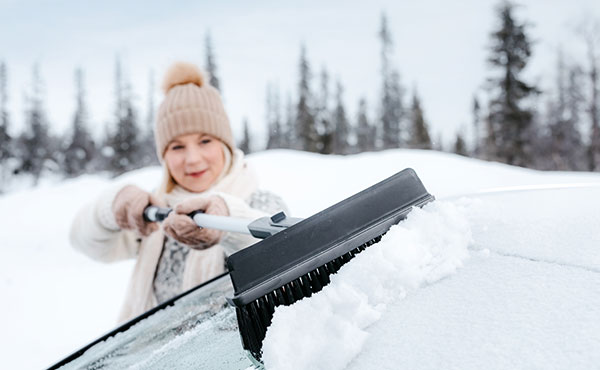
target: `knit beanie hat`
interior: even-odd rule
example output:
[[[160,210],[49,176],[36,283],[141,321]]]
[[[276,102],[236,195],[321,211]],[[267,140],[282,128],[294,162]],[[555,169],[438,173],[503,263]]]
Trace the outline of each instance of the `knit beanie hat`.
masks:
[[[166,73],[163,83],[163,90],[166,97],[159,107],[155,129],[155,141],[158,158],[162,161],[167,145],[178,136],[193,133],[201,133],[211,135],[222,141],[233,152],[235,146],[229,120],[217,89],[208,84],[199,68],[194,64],[183,62],[177,62],[172,65]]]

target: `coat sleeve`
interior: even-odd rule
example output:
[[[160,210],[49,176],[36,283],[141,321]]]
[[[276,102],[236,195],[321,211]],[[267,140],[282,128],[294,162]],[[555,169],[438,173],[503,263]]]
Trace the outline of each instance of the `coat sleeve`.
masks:
[[[112,201],[121,188],[114,188],[102,194],[96,201],[86,205],[79,210],[75,216],[71,225],[70,234],[70,241],[72,246],[77,250],[96,260],[103,262],[111,262],[135,257],[138,252],[141,240],[133,231],[127,230],[121,230],[116,223],[112,214]]]
[[[216,193],[223,198],[228,208],[231,217],[245,218],[251,221],[261,217],[270,216],[278,212],[283,211],[287,213],[287,208],[279,196],[269,192],[260,190],[253,193],[247,201],[240,198],[224,193]],[[220,242],[227,256],[253,244],[261,240],[250,235],[230,232],[226,232]]]

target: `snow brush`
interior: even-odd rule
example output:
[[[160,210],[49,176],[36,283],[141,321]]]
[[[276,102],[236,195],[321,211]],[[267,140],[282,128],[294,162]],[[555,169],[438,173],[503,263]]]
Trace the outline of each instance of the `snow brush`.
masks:
[[[404,219],[413,207],[421,207],[435,198],[426,191],[414,170],[406,169],[308,218],[292,224],[251,246],[230,255],[226,261],[235,295],[227,300],[235,307],[243,348],[259,363],[262,356],[262,344],[276,307],[282,305],[290,305],[319,291],[330,282],[330,276],[366,248],[380,241],[389,228]]]

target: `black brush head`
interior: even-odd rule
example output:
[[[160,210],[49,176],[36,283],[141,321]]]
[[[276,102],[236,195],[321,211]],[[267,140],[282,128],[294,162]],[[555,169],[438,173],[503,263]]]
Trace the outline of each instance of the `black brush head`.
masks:
[[[330,275],[337,273],[342,266],[368,247],[380,241],[381,235],[368,242],[300,277],[253,301],[246,305],[236,306],[236,313],[243,346],[257,361],[261,361],[262,353],[262,343],[265,337],[267,329],[270,325],[276,307],[282,305],[290,305],[321,290],[330,283]]]
[[[260,362],[262,343],[276,307],[280,305],[290,305],[321,290],[330,280],[330,275],[336,273],[342,266],[367,247],[381,240],[381,236],[393,225],[404,219],[414,206],[421,206],[434,199],[426,190],[413,170],[406,169],[385,180],[302,221],[268,238],[230,256],[227,262],[234,289],[234,297],[229,301],[236,306],[239,330],[244,348],[250,352]]]

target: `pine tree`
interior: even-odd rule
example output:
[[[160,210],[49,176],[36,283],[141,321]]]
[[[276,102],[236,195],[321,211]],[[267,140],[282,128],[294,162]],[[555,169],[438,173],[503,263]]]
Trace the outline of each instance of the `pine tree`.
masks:
[[[587,110],[589,114],[590,126],[590,142],[587,152],[589,170],[594,171],[600,170],[600,50],[600,21],[591,22],[587,21],[580,26],[579,32],[585,42],[588,68],[586,73],[589,87],[589,93],[587,105]]]
[[[580,67],[576,66],[569,71],[567,90],[567,112],[569,116],[570,122],[573,129],[569,134],[570,149],[569,162],[570,162],[569,167],[573,170],[587,170],[587,165],[585,165],[585,151],[583,150],[583,143],[580,126],[581,126],[581,119],[582,103],[584,100],[584,95],[582,89],[581,90],[583,73]]]
[[[467,153],[466,144],[462,134],[458,133],[457,134],[454,146],[454,153],[465,156],[467,156]]]
[[[552,163],[551,168],[555,170],[577,170],[584,169],[581,164],[584,164],[584,154],[581,149],[582,147],[582,140],[579,128],[580,114],[580,103],[583,99],[583,95],[580,89],[581,83],[580,79],[581,75],[581,71],[576,67],[568,68],[565,66],[564,59],[562,52],[559,52],[557,70],[557,98],[550,106],[549,116],[550,122],[549,128],[550,134],[549,150]]]
[[[9,133],[10,119],[7,108],[8,99],[7,86],[7,69],[4,62],[0,62],[0,192],[2,189],[4,184],[8,177],[8,165],[7,163],[10,158],[14,156],[12,138]]]
[[[357,129],[356,133],[357,141],[357,147],[360,152],[371,151],[375,150],[375,146],[376,128],[370,124],[367,114],[367,103],[365,98],[361,98],[359,102],[359,106],[357,114]]]
[[[420,99],[415,88],[411,109],[411,136],[409,142],[411,148],[420,149],[432,149],[432,144],[427,125],[425,121],[423,111],[421,107]]]
[[[244,118],[243,125],[243,138],[238,147],[241,150],[246,154],[248,154],[252,152],[251,147],[251,136],[250,136],[248,120],[247,118]]]
[[[85,93],[82,68],[78,68],[75,72],[76,108],[72,123],[72,128],[70,138],[65,149],[65,156],[63,164],[65,173],[69,176],[76,176],[86,172],[92,159],[95,154],[95,144],[87,128],[87,118],[88,120],[87,106],[85,100]]]
[[[154,100],[155,92],[155,84],[154,71],[150,70],[148,77],[148,87],[147,104],[146,127],[151,133],[154,128],[155,120],[155,104]]]
[[[313,106],[313,96],[310,88],[311,70],[306,55],[306,48],[302,45],[301,50],[299,68],[300,74],[298,100],[296,107],[296,123],[295,125],[299,143],[299,149],[311,152],[319,152],[319,138],[316,130],[314,109]]]
[[[214,52],[210,32],[207,32],[205,39],[205,68],[207,72],[210,77],[209,83],[218,90],[222,93],[222,87],[220,83],[220,79],[218,77],[217,68],[215,60]]]
[[[130,99],[126,99],[124,103],[125,111],[123,115],[117,119],[117,127],[112,137],[111,146],[115,152],[111,162],[113,172],[119,174],[140,167],[139,156],[140,149],[139,142],[139,130],[137,126],[137,118],[134,108]]]
[[[273,102],[273,121],[277,131],[277,141],[276,139],[277,148],[282,148],[284,144],[286,132],[285,129],[284,124],[282,121],[281,103],[280,92],[277,86],[274,91]]]
[[[266,116],[268,131],[267,149],[282,148],[283,136],[282,125],[281,120],[279,91],[270,84],[267,87]]]
[[[276,137],[278,129],[273,126],[273,118],[272,120],[273,112],[273,103],[272,88],[271,83],[267,83],[265,97],[265,119],[267,127],[267,141],[266,148],[267,150],[275,148],[276,143]]]
[[[381,140],[381,145],[383,149],[394,148],[400,147],[402,143],[401,132],[401,123],[403,116],[404,110],[402,101],[404,93],[403,87],[400,82],[400,76],[398,71],[394,69],[391,65],[392,41],[390,32],[388,28],[386,15],[382,14],[379,36],[381,43],[381,77],[382,81],[381,100],[381,128],[380,132]]]
[[[477,96],[474,96],[472,105],[473,125],[473,155],[477,158],[481,158],[484,145],[483,140],[485,134],[484,127],[482,127],[481,112],[481,107]]]
[[[504,2],[497,8],[497,14],[501,22],[500,28],[491,34],[491,54],[488,60],[492,67],[499,71],[499,76],[490,79],[493,90],[493,96],[490,102],[489,120],[495,140],[496,151],[495,155],[497,159],[506,163],[521,166],[529,166],[533,161],[533,156],[531,152],[531,144],[536,133],[533,126],[533,111],[524,106],[528,97],[537,92],[536,88],[522,80],[521,75],[531,55],[531,48],[529,39],[526,33],[526,24],[518,22],[513,15],[514,5],[508,2]]]
[[[103,153],[106,157],[108,164],[107,169],[115,174],[120,174],[132,169],[139,168],[141,164],[140,161],[140,134],[138,126],[136,113],[132,103],[131,88],[123,79],[121,64],[119,59],[117,59],[115,74],[115,88],[116,96],[115,123],[114,130],[109,130],[105,143]]]
[[[288,92],[285,108],[285,119],[282,124],[281,145],[282,148],[293,149],[293,143],[296,142],[296,134],[295,125],[296,115],[294,109],[294,105],[290,94]]]
[[[319,138],[319,149],[321,154],[329,154],[334,153],[334,140],[335,130],[334,119],[332,116],[332,112],[330,108],[329,98],[329,75],[325,67],[323,67],[320,78],[320,87],[315,119]]]
[[[32,91],[30,95],[26,96],[26,126],[19,138],[19,144],[21,163],[20,170],[33,175],[36,184],[42,173],[46,161],[51,158],[49,131],[45,111],[43,104],[43,84],[37,63],[33,68],[33,75]]]
[[[350,125],[347,118],[343,100],[343,94],[344,90],[340,81],[338,79],[336,86],[336,95],[335,100],[336,104],[333,116],[333,124],[335,128],[333,139],[333,152],[337,154],[349,154],[349,147]]]
[[[152,69],[149,73],[148,80],[147,105],[146,111],[145,124],[140,127],[139,152],[139,158],[138,162],[140,166],[158,165],[159,163],[155,148],[154,134],[155,118],[155,102],[154,104],[155,86],[154,73]]]
[[[436,137],[432,142],[433,151],[434,150],[441,152],[444,152],[445,150],[445,146],[442,138],[442,134],[440,133],[438,133]]]
[[[490,161],[497,160],[497,152],[498,150],[496,144],[496,133],[495,133],[491,117],[492,116],[488,113],[485,117],[484,125],[485,129],[485,135],[482,141],[483,145],[482,154],[483,158]],[[491,101],[489,101],[487,111],[490,112]]]

